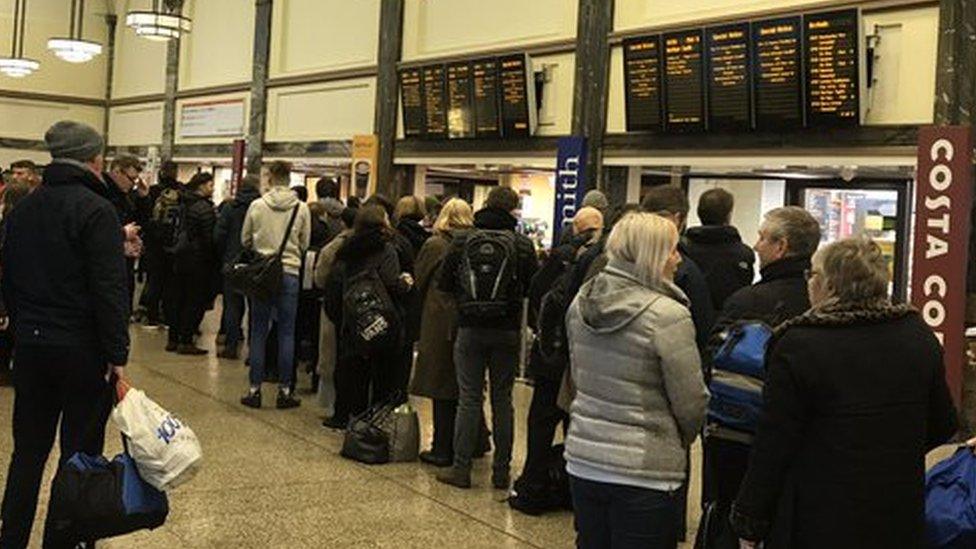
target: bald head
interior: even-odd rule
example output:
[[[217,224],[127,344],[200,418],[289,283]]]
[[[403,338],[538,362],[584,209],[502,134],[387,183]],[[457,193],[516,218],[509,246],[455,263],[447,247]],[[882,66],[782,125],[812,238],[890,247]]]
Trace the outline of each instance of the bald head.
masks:
[[[598,229],[602,229],[604,225],[603,214],[597,208],[588,206],[580,209],[573,218],[573,229],[574,235],[578,235],[590,230]]]

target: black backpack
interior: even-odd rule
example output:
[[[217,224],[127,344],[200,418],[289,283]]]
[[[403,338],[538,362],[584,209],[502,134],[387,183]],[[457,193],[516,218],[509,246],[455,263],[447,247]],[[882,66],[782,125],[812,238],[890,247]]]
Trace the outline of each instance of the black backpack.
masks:
[[[541,299],[538,312],[536,330],[539,355],[547,364],[561,366],[569,363],[569,347],[565,321],[566,314],[575,296],[573,285],[574,268],[578,260],[593,244],[583,244],[575,249],[571,260],[562,262],[562,271]]]
[[[343,319],[342,326],[345,334],[351,338],[351,343],[356,353],[362,356],[372,356],[396,346],[399,330],[399,315],[392,299],[375,268],[366,268],[349,278],[344,284],[342,300]]]
[[[459,312],[466,316],[488,319],[504,317],[511,313],[513,303],[518,301],[517,275],[518,271],[518,260],[516,236],[513,231],[497,230],[473,230],[462,244],[462,253],[457,275],[461,292],[458,301]]]
[[[181,237],[185,242],[184,220],[185,214],[179,191],[175,189],[164,189],[157,199],[152,212],[152,222],[156,238],[167,253],[173,253],[179,248]]]

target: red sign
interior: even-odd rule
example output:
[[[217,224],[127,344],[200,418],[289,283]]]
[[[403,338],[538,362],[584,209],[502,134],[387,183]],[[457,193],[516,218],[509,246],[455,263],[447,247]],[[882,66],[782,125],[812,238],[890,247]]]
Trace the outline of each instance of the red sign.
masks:
[[[245,162],[245,140],[238,139],[233,142],[232,172],[231,179],[231,187],[230,192],[231,196],[235,196],[243,177]]]
[[[943,126],[920,128],[915,210],[916,216],[912,270],[912,302],[920,310],[925,321],[932,329],[944,347],[947,382],[956,404],[960,404],[965,351],[965,322],[966,288],[973,178],[971,128],[967,126]]]

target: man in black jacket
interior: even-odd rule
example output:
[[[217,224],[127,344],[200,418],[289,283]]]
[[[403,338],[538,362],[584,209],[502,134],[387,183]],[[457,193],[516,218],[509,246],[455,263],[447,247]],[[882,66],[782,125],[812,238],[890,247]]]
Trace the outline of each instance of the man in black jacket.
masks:
[[[177,179],[177,164],[167,161],[162,164],[158,173],[158,183],[149,188],[148,207],[149,214],[144,226],[145,248],[141,261],[145,263],[145,269],[147,277],[145,290],[141,298],[141,304],[146,310],[145,326],[158,326],[163,319],[170,323],[175,322],[178,315],[174,310],[174,278],[173,255],[167,251],[167,238],[172,232],[172,220],[166,217],[167,209],[174,210],[179,208],[179,195],[182,185]]]
[[[499,186],[490,191],[485,208],[475,214],[475,230],[455,239],[443,263],[439,289],[456,297],[459,305],[458,329],[454,351],[459,389],[459,401],[455,427],[453,467],[436,477],[441,482],[463,488],[471,487],[471,462],[478,440],[481,420],[485,370],[489,371],[493,430],[495,448],[492,481],[495,489],[508,489],[510,482],[510,466],[513,442],[514,420],[512,393],[519,358],[522,303],[537,268],[537,261],[534,246],[528,238],[516,232],[516,214],[520,206],[519,196],[512,188]],[[498,257],[501,248],[508,248],[510,256]],[[468,245],[475,238],[483,243],[476,247]],[[505,273],[511,273],[509,280],[501,280]],[[487,284],[474,283],[475,278]]]
[[[755,258],[754,252],[743,243],[737,229],[730,225],[731,214],[734,206],[734,196],[720,187],[704,192],[699,199],[697,210],[702,226],[689,228],[684,234],[683,249],[702,271],[710,290],[712,304],[716,314],[720,312],[727,298],[740,288],[750,285],[754,278],[753,266]]]
[[[100,180],[103,140],[92,127],[73,122],[59,122],[50,128],[44,137],[53,159],[45,174],[43,185],[20,203],[7,220],[3,252],[3,289],[17,343],[13,432],[14,446],[3,503],[0,547],[22,548],[28,545],[43,471],[60,423],[60,454],[62,463],[77,451],[101,455],[105,425],[111,403],[110,374],[120,375],[128,359],[129,345],[122,229],[112,205],[87,188]],[[52,528],[45,529],[45,547],[66,541],[52,539]]]
[[[815,218],[803,208],[792,206],[770,210],[759,230],[759,239],[754,247],[760,260],[761,280],[754,285],[741,289],[728,298],[713,331],[710,343],[712,353],[720,345],[724,331],[737,323],[752,321],[762,322],[774,328],[783,322],[807,311],[810,306],[805,275],[810,268],[812,256],[820,243],[821,229]],[[708,424],[704,441],[704,463],[703,500],[715,502],[721,514],[727,513],[736,496],[747,468],[751,445],[751,438]]]
[[[252,202],[260,197],[260,179],[254,175],[247,175],[241,182],[235,197],[220,210],[214,231],[214,245],[222,267],[232,264],[242,251],[241,234],[245,217]],[[243,336],[242,325],[246,302],[244,295],[232,290],[225,280],[223,287],[223,309],[221,323],[222,330],[226,337],[224,348],[217,353],[217,357],[235,360],[239,358],[239,345]]]
[[[106,185],[106,197],[115,208],[121,225],[136,233],[130,245],[128,241],[126,246],[127,266],[127,281],[131,305],[135,290],[135,281],[136,259],[143,254],[143,241],[138,235],[148,219],[151,208],[148,185],[141,179],[142,163],[137,157],[129,155],[121,155],[112,160],[109,172],[101,177]]]

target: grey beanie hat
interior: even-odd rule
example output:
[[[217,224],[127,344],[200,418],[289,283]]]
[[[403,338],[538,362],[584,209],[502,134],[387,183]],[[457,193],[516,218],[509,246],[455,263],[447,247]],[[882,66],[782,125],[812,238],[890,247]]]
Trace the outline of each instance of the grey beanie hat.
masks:
[[[49,151],[53,159],[65,158],[83,162],[91,160],[103,152],[104,141],[101,135],[92,127],[82,123],[71,121],[60,121],[51,126],[46,133],[44,138]]]
[[[581,207],[593,207],[605,213],[609,206],[609,202],[604,193],[598,190],[592,190],[587,192],[582,202]]]

